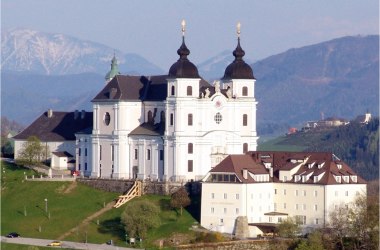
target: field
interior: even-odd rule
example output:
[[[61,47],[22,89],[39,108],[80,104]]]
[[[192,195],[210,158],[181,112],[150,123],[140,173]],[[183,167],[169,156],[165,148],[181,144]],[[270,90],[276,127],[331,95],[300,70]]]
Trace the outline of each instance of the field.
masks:
[[[119,194],[100,191],[76,182],[51,182],[25,181],[24,174],[31,176],[35,172],[1,161],[1,186],[2,190],[1,203],[2,212],[1,221],[1,234],[4,235],[12,231],[16,231],[25,237],[55,239],[69,230],[79,225],[82,220],[102,208],[106,204],[117,198]],[[124,205],[117,209],[113,208],[92,221],[88,224],[80,228],[63,240],[83,242],[96,243],[103,243],[112,239],[116,245],[125,246],[125,232],[120,220],[120,216],[124,209]],[[186,235],[189,239],[194,237],[194,232],[188,229],[197,221],[185,210],[182,216],[178,216],[177,212],[169,207],[170,196],[146,195],[135,199],[130,202],[140,199],[147,199],[157,204],[161,207],[160,215],[162,224],[158,229],[148,232],[148,237],[142,242],[144,247],[152,247],[157,240],[170,238],[173,232]],[[47,213],[45,200],[47,198]]]
[[[258,146],[258,150],[261,151],[289,151],[294,152],[306,150],[307,146],[300,144],[292,142],[288,142],[286,136],[282,136],[277,138],[269,140],[259,144]]]

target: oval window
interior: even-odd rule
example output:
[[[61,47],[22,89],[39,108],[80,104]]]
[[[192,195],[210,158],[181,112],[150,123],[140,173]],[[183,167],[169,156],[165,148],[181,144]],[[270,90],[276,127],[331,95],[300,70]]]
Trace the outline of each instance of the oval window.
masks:
[[[104,122],[106,126],[107,124],[107,127],[110,123],[110,115],[107,111],[104,116]]]

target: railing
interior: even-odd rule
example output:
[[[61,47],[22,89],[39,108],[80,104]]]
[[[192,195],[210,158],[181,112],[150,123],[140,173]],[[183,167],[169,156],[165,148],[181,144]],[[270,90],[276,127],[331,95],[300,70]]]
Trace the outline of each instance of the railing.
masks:
[[[119,197],[114,207],[117,208],[121,206],[135,197],[141,196],[142,192],[142,183],[139,181],[135,181],[134,185],[131,188],[127,193],[127,194],[119,196]]]

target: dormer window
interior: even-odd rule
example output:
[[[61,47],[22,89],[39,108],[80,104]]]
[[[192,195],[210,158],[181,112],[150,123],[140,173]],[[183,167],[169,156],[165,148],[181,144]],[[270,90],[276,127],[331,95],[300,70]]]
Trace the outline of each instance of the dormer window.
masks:
[[[341,176],[334,176],[336,181],[336,182],[341,183]]]
[[[337,164],[337,168],[340,169],[342,168],[342,165],[341,164]]]
[[[354,175],[352,177],[351,175],[351,180],[356,183],[357,181],[357,177],[358,176]]]

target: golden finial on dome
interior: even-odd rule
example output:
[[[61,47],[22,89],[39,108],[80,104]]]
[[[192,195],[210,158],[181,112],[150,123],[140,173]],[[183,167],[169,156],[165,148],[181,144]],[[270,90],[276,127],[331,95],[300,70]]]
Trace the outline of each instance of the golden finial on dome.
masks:
[[[241,29],[241,24],[242,23],[238,22],[236,28],[237,26],[237,33],[238,37],[240,37]]]
[[[181,23],[182,29],[182,34],[184,37],[185,33],[185,29],[186,23],[184,19],[183,19]]]

